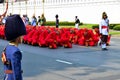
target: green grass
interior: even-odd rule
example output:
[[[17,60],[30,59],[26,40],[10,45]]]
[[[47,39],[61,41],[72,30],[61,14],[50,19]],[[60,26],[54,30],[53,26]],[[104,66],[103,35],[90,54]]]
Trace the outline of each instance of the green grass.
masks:
[[[110,34],[115,35],[120,35],[120,31],[112,30],[110,30]]]
[[[78,26],[81,28],[85,28],[92,29],[92,26],[97,24],[85,24]],[[76,26],[60,26],[61,28],[65,27],[66,28],[74,28]]]
[[[84,24],[79,26],[81,27],[79,28],[85,28],[92,29],[92,26],[97,24]]]

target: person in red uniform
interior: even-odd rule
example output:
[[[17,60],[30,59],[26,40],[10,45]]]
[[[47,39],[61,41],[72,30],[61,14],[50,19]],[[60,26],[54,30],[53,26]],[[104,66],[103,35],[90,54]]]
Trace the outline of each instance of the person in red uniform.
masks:
[[[72,48],[72,43],[70,41],[70,32],[67,28],[62,36],[62,42],[64,47],[67,48]]]
[[[77,36],[78,34],[78,44],[82,46],[86,45],[85,44],[84,31],[87,29],[81,29],[79,30]]]
[[[36,30],[35,26],[32,30],[33,31],[30,31],[27,37],[27,44],[31,44],[32,40],[32,37]]]
[[[46,30],[45,28],[44,32],[43,30],[39,37],[38,41],[38,45],[42,47],[47,47],[48,45],[48,43],[47,45],[45,40],[48,35],[50,32],[50,30]]]
[[[88,39],[87,37],[88,46],[95,46],[96,42],[95,41],[95,34],[94,36],[93,30],[89,29],[91,30],[88,30]]]
[[[57,36],[56,38],[57,35],[55,31],[51,31],[46,38],[45,41],[49,48],[54,49],[58,48],[57,47],[57,39],[56,41]]]
[[[89,45],[90,38],[91,34],[88,33],[90,33],[88,29],[85,29],[84,32],[84,45],[87,46]]]
[[[1,27],[0,25],[0,38],[5,39],[4,28],[6,28],[2,25]]]
[[[78,38],[77,33],[78,35],[78,29],[76,28],[71,28],[70,31],[70,42],[76,44],[77,44],[77,40]]]
[[[56,35],[57,33],[56,38],[57,46],[58,46],[62,47],[63,45],[62,38],[61,40],[62,32],[60,29],[56,31]]]
[[[78,36],[80,38],[78,40],[78,44],[84,46],[94,46],[93,34],[92,30],[89,30],[85,28],[86,29],[79,30],[79,32],[80,32]]]
[[[95,46],[99,45],[98,44],[99,38],[99,29],[97,28],[96,27],[93,31],[93,38]]]
[[[75,28],[74,27],[74,32],[72,42],[74,44],[78,44],[78,32],[79,30]]]
[[[24,35],[23,39],[23,43],[27,43],[27,39],[29,38],[27,38],[29,34],[30,31],[31,33],[32,27],[31,25],[27,25],[26,28],[26,35]]]
[[[110,44],[111,34],[109,34],[108,37],[106,45],[109,46]]]
[[[36,30],[32,37],[32,41],[31,44],[34,45],[38,45],[39,34],[40,35],[42,31],[42,30],[38,28],[37,30],[36,28]]]
[[[73,28],[71,28],[70,31],[70,38],[69,40],[72,44],[74,41],[74,39],[75,33]]]

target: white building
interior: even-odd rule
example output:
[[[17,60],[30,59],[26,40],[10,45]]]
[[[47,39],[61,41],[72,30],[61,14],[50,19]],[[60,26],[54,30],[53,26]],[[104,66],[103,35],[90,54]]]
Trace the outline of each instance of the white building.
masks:
[[[76,15],[77,16],[78,16],[81,22],[86,23],[99,23],[100,19],[101,19],[102,13],[103,12],[105,11],[108,15],[108,17],[110,21],[110,23],[120,23],[120,0],[44,0],[44,4],[43,5],[43,0],[33,0],[23,1],[17,0],[17,2],[14,2],[12,6],[12,4],[10,0],[9,1],[9,8],[8,13],[19,14],[23,15],[24,14],[28,14],[29,17],[32,17],[33,13],[34,14],[37,16],[41,15],[44,11],[44,13],[47,20],[48,21],[55,21],[55,15],[58,14],[59,16],[60,21],[74,21]],[[0,13],[2,13],[5,7],[4,6],[6,5],[0,4]],[[44,10],[43,9],[44,7]]]

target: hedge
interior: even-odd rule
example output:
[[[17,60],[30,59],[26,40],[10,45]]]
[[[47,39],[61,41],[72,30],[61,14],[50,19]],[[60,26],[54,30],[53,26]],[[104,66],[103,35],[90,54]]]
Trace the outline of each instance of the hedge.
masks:
[[[115,30],[120,30],[120,25],[117,25],[112,28]]]
[[[120,25],[120,24],[111,24],[110,23],[109,28],[112,29],[117,25]]]
[[[99,25],[97,24],[95,25],[94,26],[93,24],[92,29],[99,28]]]
[[[59,22],[59,25],[62,26],[74,26],[76,24],[73,22],[69,22],[65,21],[63,22]],[[48,26],[55,26],[55,21],[47,21],[45,25]],[[81,26],[83,23],[80,23]]]
[[[112,28],[116,25],[114,24],[110,24],[109,27],[110,29],[114,29]]]

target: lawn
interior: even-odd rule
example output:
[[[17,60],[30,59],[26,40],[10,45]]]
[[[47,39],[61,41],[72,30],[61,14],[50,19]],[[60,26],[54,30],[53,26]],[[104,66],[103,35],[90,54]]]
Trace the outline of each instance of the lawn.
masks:
[[[120,31],[112,30],[110,30],[110,34],[113,36],[120,36]]]
[[[92,26],[97,24],[85,24],[78,26],[81,28],[85,28],[92,29]],[[76,26],[74,26],[59,26],[61,27],[72,28]]]

